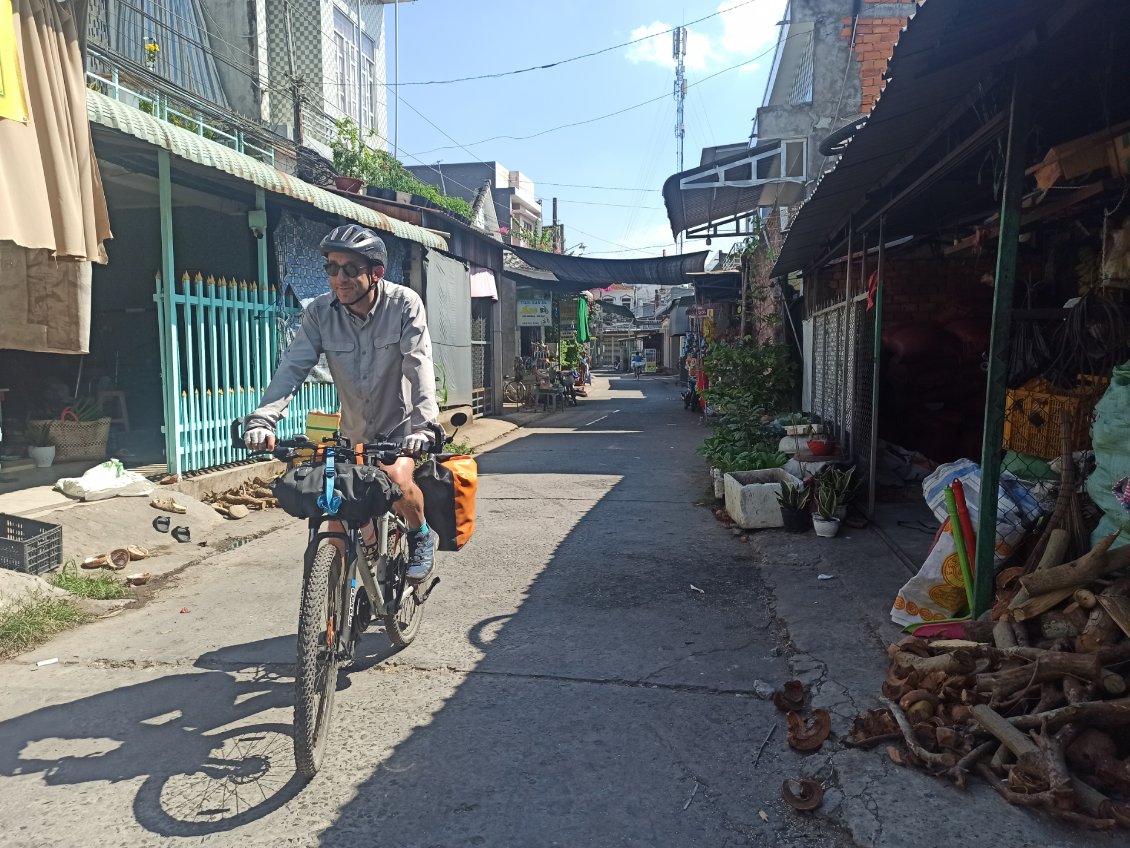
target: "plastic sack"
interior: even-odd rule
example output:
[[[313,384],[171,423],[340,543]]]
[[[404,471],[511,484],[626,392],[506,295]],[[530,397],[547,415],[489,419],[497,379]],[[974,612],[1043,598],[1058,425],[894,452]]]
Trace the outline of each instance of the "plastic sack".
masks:
[[[949,522],[944,492],[955,478],[962,481],[971,522],[977,529],[980,497],[980,469],[978,464],[967,458],[940,466],[923,481],[923,493],[929,507],[942,527],[918,574],[906,583],[896,597],[891,613],[893,622],[904,626],[956,617],[967,605],[963,579]],[[1042,510],[1041,502],[1028,485],[1006,472],[1002,472],[997,506],[995,567],[999,568],[1022,540]]]
[[[1095,407],[1091,434],[1096,467],[1087,481],[1087,492],[1104,514],[1092,536],[1092,544],[1096,544],[1102,538],[1120,529],[1124,531],[1114,543],[1115,548],[1128,543],[1127,533],[1130,529],[1130,515],[1113,493],[1113,487],[1123,478],[1130,474],[1130,360],[1113,370],[1110,385]]]
[[[120,496],[140,497],[150,495],[155,488],[153,483],[137,473],[126,470],[118,459],[110,459],[86,471],[80,478],[61,478],[56,483],[55,488],[70,497],[86,501],[94,501]]]

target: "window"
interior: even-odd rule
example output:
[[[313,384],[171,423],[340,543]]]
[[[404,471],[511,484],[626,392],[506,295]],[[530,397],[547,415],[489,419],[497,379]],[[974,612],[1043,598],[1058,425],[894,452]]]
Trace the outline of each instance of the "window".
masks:
[[[337,107],[348,117],[361,125],[366,132],[376,126],[375,90],[376,72],[376,44],[371,37],[361,32],[360,70],[358,66],[358,31],[353,19],[340,8],[334,7],[334,41],[337,63]]]

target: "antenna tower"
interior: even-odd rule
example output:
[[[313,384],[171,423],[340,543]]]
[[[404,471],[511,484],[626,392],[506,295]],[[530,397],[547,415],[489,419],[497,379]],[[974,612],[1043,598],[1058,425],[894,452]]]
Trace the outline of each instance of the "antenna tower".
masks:
[[[677,145],[677,172],[683,171],[685,129],[684,122],[684,107],[687,89],[685,73],[685,60],[687,40],[687,31],[685,27],[678,27],[673,32],[673,55],[676,65],[676,71],[673,94],[677,105],[677,116],[675,128],[675,134]]]

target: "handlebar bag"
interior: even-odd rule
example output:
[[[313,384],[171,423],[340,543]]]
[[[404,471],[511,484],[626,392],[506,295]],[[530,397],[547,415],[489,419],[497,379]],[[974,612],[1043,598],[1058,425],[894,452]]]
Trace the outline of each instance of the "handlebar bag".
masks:
[[[442,551],[459,551],[471,538],[475,529],[475,501],[477,490],[477,464],[471,456],[451,456],[438,459],[433,457],[419,466],[415,473],[415,480],[424,497],[426,522],[438,537],[438,548]]]
[[[341,498],[341,505],[333,517],[351,521],[364,521],[375,516],[383,515],[401,495],[401,489],[379,468],[369,465],[339,464],[335,468],[334,490]],[[289,470],[272,484],[272,491],[282,509],[291,516],[302,519],[317,518],[327,514],[318,504],[318,499],[324,493],[325,465],[320,463],[315,465],[302,464]]]

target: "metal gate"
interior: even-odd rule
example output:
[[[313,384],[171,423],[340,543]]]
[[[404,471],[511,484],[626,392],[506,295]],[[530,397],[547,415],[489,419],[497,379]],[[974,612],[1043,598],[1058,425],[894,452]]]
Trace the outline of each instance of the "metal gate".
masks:
[[[841,302],[812,314],[812,413],[821,419],[844,448],[846,453],[866,466],[869,460],[872,421],[871,392],[874,370],[872,347],[873,323],[866,309],[866,293],[846,303]]]
[[[494,301],[488,298],[477,298],[472,300],[471,336],[472,374],[472,405],[474,416],[489,415],[493,413],[493,396],[492,377],[493,369],[492,320],[494,308]]]
[[[297,301],[285,302],[273,287],[197,274],[193,280],[185,273],[177,284],[166,287],[158,273],[154,299],[158,306],[167,465],[171,475],[245,459],[246,453],[231,446],[228,426],[233,419],[255,410],[270,380],[284,346],[283,329],[286,320],[301,313]],[[300,389],[279,424],[280,435],[286,437],[304,430],[307,412],[315,410],[334,412],[339,407],[336,389],[332,384],[306,382]]]

